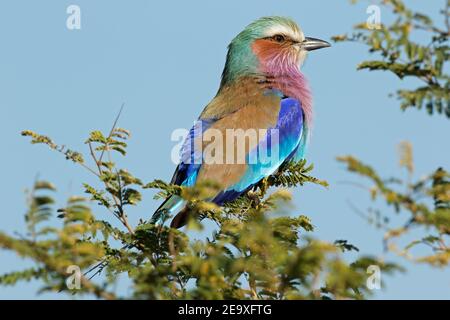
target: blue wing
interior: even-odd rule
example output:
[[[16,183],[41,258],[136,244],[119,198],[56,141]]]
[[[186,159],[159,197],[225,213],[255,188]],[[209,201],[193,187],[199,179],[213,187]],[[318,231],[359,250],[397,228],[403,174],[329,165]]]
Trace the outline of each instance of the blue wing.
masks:
[[[268,130],[266,138],[260,144],[257,149],[250,152],[246,158],[251,159],[256,157],[259,161],[256,163],[248,164],[248,168],[238,183],[220,193],[213,201],[219,205],[235,199],[250,189],[263,178],[272,174],[284,163],[292,159],[299,160],[303,155],[306,143],[304,124],[304,119],[300,101],[292,98],[283,98],[281,101],[281,106],[276,127]],[[262,159],[261,154],[254,156],[262,150],[267,150],[266,162]],[[275,139],[273,135],[278,135]]]
[[[202,152],[202,148],[197,145],[202,143],[201,139],[204,131],[208,129],[215,120],[210,120],[200,119],[194,124],[184,142],[180,152],[180,163],[177,168],[172,179],[171,183],[182,186],[192,186],[195,184],[198,172],[201,167],[203,157]]]
[[[303,156],[304,150],[306,143],[303,112],[300,101],[289,97],[284,97],[281,101],[280,109],[276,126],[267,130],[266,137],[259,143],[258,147],[247,154],[247,168],[243,175],[238,182],[218,194],[212,201],[219,205],[232,201],[251,188],[262,179],[273,173],[284,163],[292,159],[298,159]],[[196,139],[201,138],[204,131],[210,127],[214,120],[205,120],[203,119],[196,122],[186,139],[181,150],[181,160],[172,179],[173,184],[185,186],[191,186],[195,184],[198,173],[202,165],[203,156],[201,152],[203,148],[196,148]],[[152,222],[155,223],[163,218],[167,215],[177,210],[184,202],[180,197],[172,196],[165,201],[158,209],[152,217]],[[261,149],[266,153],[261,157]],[[257,162],[251,162],[250,159],[257,159]]]
[[[171,181],[172,184],[183,186],[193,186],[196,182],[198,171],[200,170],[202,161],[202,148],[198,148],[197,144],[201,140],[203,132],[208,129],[215,120],[208,120],[202,119],[195,122],[194,126],[191,129],[184,142],[180,151],[180,163],[176,169]],[[151,219],[151,223],[155,224],[159,221],[162,221],[166,219],[168,215],[180,208],[185,201],[180,197],[173,195],[166,199],[154,213]]]

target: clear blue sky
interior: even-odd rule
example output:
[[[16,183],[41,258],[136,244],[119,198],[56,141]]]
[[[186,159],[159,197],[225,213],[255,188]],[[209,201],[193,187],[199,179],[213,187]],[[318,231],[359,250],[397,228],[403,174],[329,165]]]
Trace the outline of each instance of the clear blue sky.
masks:
[[[243,27],[256,18],[266,15],[287,15],[296,20],[307,35],[326,39],[349,30],[353,24],[366,20],[367,1],[353,7],[346,1],[315,0],[307,1],[230,0],[226,1],[105,1],[71,0],[35,1],[9,0],[0,3],[0,132],[2,139],[2,154],[0,158],[2,207],[0,211],[0,229],[11,233],[24,230],[23,214],[25,210],[23,189],[31,185],[36,176],[54,182],[59,188],[58,200],[61,206],[68,195],[81,194],[80,182],[93,180],[87,173],[41,146],[32,146],[18,133],[25,128],[50,135],[58,142],[84,151],[83,139],[93,129],[108,130],[121,104],[127,104],[119,124],[133,132],[128,159],[122,163],[147,182],[155,178],[170,179],[174,167],[169,157],[173,144],[169,136],[175,128],[188,128],[217,90],[228,43]],[[441,117],[430,117],[414,110],[404,113],[399,110],[397,101],[387,96],[399,86],[399,80],[388,74],[356,71],[355,65],[368,57],[364,47],[356,44],[338,44],[310,55],[303,69],[310,81],[315,97],[316,118],[314,134],[307,158],[315,164],[315,175],[328,180],[332,186],[327,190],[314,185],[294,190],[296,210],[311,217],[317,229],[316,236],[326,240],[347,239],[364,253],[372,253],[401,263],[408,269],[408,273],[384,278],[386,287],[375,295],[379,298],[450,298],[450,271],[412,265],[383,252],[381,233],[369,226],[350,209],[347,202],[350,198],[359,208],[364,209],[371,205],[365,192],[338,182],[358,179],[349,175],[335,159],[336,155],[353,154],[375,165],[383,173],[400,175],[395,146],[402,140],[410,140],[415,146],[416,177],[432,171],[440,165],[449,166],[450,150],[438,146],[434,141],[450,137],[449,121]],[[0,289],[0,298],[35,298],[36,282]],[[11,254],[0,251],[0,273],[25,268],[30,263]],[[71,31],[66,28],[66,7],[74,3],[81,7],[82,30]],[[130,214],[134,225],[141,218],[148,218],[158,204],[152,200],[150,191],[143,206]],[[411,1],[406,2],[436,17],[444,1]],[[46,294],[39,298],[62,298],[56,294]],[[382,10],[382,20],[390,16]],[[126,292],[126,285],[122,284],[121,291]],[[101,212],[100,217],[105,218],[107,213]]]

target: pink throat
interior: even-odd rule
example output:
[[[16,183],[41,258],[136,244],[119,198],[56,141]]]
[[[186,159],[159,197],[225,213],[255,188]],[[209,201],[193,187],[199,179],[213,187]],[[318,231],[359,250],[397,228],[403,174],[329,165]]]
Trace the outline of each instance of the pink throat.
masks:
[[[287,57],[283,55],[279,55],[265,61],[261,61],[261,67],[263,72],[273,77],[273,86],[277,89],[281,91],[286,95],[293,98],[298,99],[301,103],[305,118],[305,123],[308,128],[312,128],[313,120],[313,108],[311,91],[306,77],[301,73],[297,64]]]

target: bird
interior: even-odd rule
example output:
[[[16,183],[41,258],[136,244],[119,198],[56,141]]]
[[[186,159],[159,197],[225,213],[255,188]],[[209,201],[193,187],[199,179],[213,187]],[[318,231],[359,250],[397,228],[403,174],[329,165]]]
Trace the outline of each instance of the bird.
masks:
[[[217,205],[221,206],[236,199],[248,191],[264,178],[276,172],[284,163],[303,160],[311,133],[313,118],[312,94],[307,81],[301,69],[308,52],[330,46],[329,42],[316,38],[306,37],[295,21],[290,18],[278,16],[270,16],[260,18],[251,23],[230,42],[219,88],[214,98],[208,103],[187,135],[181,148],[179,162],[170,183],[188,188],[206,181],[212,181],[218,185],[217,190],[208,200]],[[152,215],[151,223],[157,224],[178,212],[170,223],[170,228],[180,228],[186,224],[191,213],[184,200],[179,195],[170,195]],[[222,134],[221,144],[225,144],[232,140],[227,133],[239,131],[246,132],[252,130],[261,133],[245,145],[244,161],[236,161],[237,147],[216,149],[216,153],[208,156],[224,161],[207,161],[205,154],[212,142],[212,136]],[[262,145],[266,145],[266,155],[270,161],[262,161],[259,156],[252,157]],[[244,135],[244,140],[249,137]]]

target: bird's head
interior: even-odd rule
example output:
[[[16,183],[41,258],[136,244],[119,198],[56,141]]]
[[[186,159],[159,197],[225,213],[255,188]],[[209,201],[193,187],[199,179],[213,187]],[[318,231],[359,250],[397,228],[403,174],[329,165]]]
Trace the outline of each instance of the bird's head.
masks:
[[[222,77],[222,85],[243,75],[281,73],[294,66],[298,69],[305,59],[308,52],[314,50],[331,46],[328,42],[315,38],[305,37],[299,26],[293,20],[283,17],[274,16],[260,18],[249,25],[233,39],[229,46],[226,64]]]

